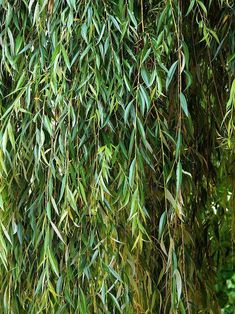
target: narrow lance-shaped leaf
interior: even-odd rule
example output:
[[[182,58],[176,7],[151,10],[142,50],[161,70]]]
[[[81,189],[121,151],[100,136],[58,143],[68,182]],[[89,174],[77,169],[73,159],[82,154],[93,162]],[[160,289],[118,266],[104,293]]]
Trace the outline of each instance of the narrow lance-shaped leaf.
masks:
[[[167,91],[172,80],[178,64],[178,60],[173,63],[168,71],[166,81],[166,89]]]
[[[188,117],[189,115],[187,103],[187,101],[183,93],[180,93],[180,103],[183,110],[186,116]]]

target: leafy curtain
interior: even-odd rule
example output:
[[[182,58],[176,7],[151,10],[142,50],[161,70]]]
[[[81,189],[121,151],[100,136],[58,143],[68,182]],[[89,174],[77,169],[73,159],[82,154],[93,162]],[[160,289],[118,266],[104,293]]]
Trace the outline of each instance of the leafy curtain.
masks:
[[[226,276],[219,280],[225,268],[232,272],[234,263],[235,217],[234,209],[235,165],[234,149],[235,73],[235,10],[233,1],[225,0],[148,0],[18,0],[12,1],[0,0],[0,7],[0,266],[0,311],[4,313],[220,313],[220,308],[226,305],[225,284]]]

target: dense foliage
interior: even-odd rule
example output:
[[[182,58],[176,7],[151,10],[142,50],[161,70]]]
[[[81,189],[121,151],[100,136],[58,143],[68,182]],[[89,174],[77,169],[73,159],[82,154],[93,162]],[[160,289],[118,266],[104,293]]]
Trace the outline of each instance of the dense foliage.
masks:
[[[0,313],[221,313],[234,313],[234,255],[235,225],[234,200],[235,178],[235,79],[235,8],[232,0],[47,0],[0,0],[0,99]]]

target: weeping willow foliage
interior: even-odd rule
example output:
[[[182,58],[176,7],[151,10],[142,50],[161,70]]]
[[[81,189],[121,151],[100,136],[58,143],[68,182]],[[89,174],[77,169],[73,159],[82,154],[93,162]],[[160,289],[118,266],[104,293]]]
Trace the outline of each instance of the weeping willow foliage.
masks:
[[[12,1],[0,0],[0,7],[0,96],[0,313],[82,313],[220,313],[220,291],[216,290],[217,274],[228,264],[234,263],[233,249],[235,224],[234,205],[235,173],[234,149],[235,145],[235,83],[234,79],[235,69],[235,11],[233,1],[225,0],[137,0],[18,0]]]

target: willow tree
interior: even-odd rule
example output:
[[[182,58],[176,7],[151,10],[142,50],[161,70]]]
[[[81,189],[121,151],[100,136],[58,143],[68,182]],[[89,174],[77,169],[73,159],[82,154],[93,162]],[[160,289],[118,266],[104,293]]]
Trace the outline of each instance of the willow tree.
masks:
[[[217,276],[226,266],[232,268],[235,218],[234,211],[235,166],[234,161],[235,136],[234,131],[235,91],[235,34],[233,1],[225,0],[135,0],[11,0],[0,0],[0,75],[1,79],[0,126],[0,306],[1,313],[197,313],[219,313],[222,306],[220,295],[226,287],[220,282],[219,289]]]

